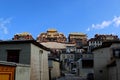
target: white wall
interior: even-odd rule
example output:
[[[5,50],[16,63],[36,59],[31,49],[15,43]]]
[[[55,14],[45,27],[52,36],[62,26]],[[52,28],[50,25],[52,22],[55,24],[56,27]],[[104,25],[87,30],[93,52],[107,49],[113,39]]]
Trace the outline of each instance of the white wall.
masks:
[[[34,45],[31,45],[31,79],[29,80],[49,80],[49,73],[48,70],[49,72],[48,67],[48,54],[49,52],[42,49]]]
[[[16,69],[15,76],[15,80],[30,80],[30,66],[17,66]]]
[[[49,74],[48,61],[48,54],[49,52],[44,50],[42,56],[41,69],[41,70],[43,74],[40,76],[44,77],[40,80],[49,80]]]

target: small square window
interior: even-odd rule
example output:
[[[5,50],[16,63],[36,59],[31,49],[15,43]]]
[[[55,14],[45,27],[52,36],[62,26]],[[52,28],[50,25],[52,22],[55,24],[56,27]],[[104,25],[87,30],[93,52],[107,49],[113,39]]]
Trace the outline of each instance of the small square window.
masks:
[[[117,58],[120,58],[120,49],[113,49],[113,56]]]
[[[7,61],[10,62],[14,62],[19,63],[19,54],[20,50],[7,50]]]

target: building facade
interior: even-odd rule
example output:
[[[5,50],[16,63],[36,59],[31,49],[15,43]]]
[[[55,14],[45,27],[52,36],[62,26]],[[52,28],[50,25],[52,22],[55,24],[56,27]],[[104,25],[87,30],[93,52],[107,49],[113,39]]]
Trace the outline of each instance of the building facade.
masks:
[[[48,30],[46,31],[48,32],[42,33],[37,37],[37,41],[40,42],[58,42],[62,43],[66,42],[67,39],[66,38],[64,35],[64,34],[58,32],[58,31],[54,29],[50,29]]]
[[[54,58],[49,58],[49,63],[48,61],[49,65],[49,75],[50,79],[48,80],[54,80],[60,77],[61,76],[60,72],[61,74],[60,68],[60,64],[59,60],[58,60]]]
[[[93,65],[94,63],[93,58],[93,54],[91,53],[82,53],[82,57],[77,61],[77,75],[82,76],[80,77],[86,79],[88,74],[94,74]],[[92,80],[93,80],[93,79],[92,78]]]
[[[25,75],[29,77],[29,80],[49,80],[49,76],[48,61],[48,57],[49,49],[45,47],[39,43],[33,40],[13,40],[11,41],[1,41],[0,44],[0,61],[14,62],[18,64],[21,64],[30,65],[30,78],[28,73],[28,75]],[[20,74],[22,75],[18,74],[20,75],[16,77],[18,78],[19,77],[24,75]],[[21,67],[16,68],[19,69],[21,69]],[[23,72],[26,70],[22,70]],[[20,71],[16,72],[17,73],[19,73],[19,72]],[[23,80],[23,78],[21,79]],[[15,79],[17,80],[19,79]]]
[[[71,43],[76,43],[77,46],[79,46],[87,44],[87,35],[83,33],[70,33],[68,37],[68,41]]]
[[[89,39],[88,42],[89,46],[93,47],[97,47],[102,45],[102,43],[106,41],[119,40],[118,36],[116,35],[111,35],[113,34],[107,35],[103,35],[105,34],[101,35],[103,34],[96,34],[94,37],[94,38]]]
[[[120,41],[112,41],[108,42],[104,42],[100,47],[93,49],[93,51],[92,51],[94,55],[94,76],[95,80],[120,80],[120,68],[119,70],[120,64],[119,66],[120,60],[119,61],[120,57]]]

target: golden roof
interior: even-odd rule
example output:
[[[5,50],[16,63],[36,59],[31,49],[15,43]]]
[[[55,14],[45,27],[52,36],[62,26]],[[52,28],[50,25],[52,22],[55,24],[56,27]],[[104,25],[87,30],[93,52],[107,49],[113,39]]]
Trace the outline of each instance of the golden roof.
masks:
[[[30,33],[26,32],[21,33],[16,35],[23,36],[30,35]]]
[[[47,32],[57,32],[57,30],[55,29],[48,29]]]

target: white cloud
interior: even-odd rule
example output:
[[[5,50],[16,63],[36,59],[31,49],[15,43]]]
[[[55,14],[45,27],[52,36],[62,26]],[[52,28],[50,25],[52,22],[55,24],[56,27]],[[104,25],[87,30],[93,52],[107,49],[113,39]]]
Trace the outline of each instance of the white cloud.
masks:
[[[92,28],[97,29],[102,29],[109,26],[111,23],[111,21],[104,21],[100,24],[92,24]]]
[[[8,30],[6,25],[10,23],[11,22],[11,18],[3,19],[2,17],[0,20],[0,31],[4,34],[8,34]]]
[[[116,27],[120,27],[120,16],[118,17],[115,16],[113,20],[113,22]]]
[[[87,32],[88,31],[95,29],[103,29],[110,26],[110,25],[114,25],[114,27],[120,27],[120,16],[117,17],[116,15],[112,20],[106,21],[104,21],[100,24],[92,24],[91,27],[87,28]]]
[[[90,27],[89,29],[88,27],[86,31],[90,31]]]

